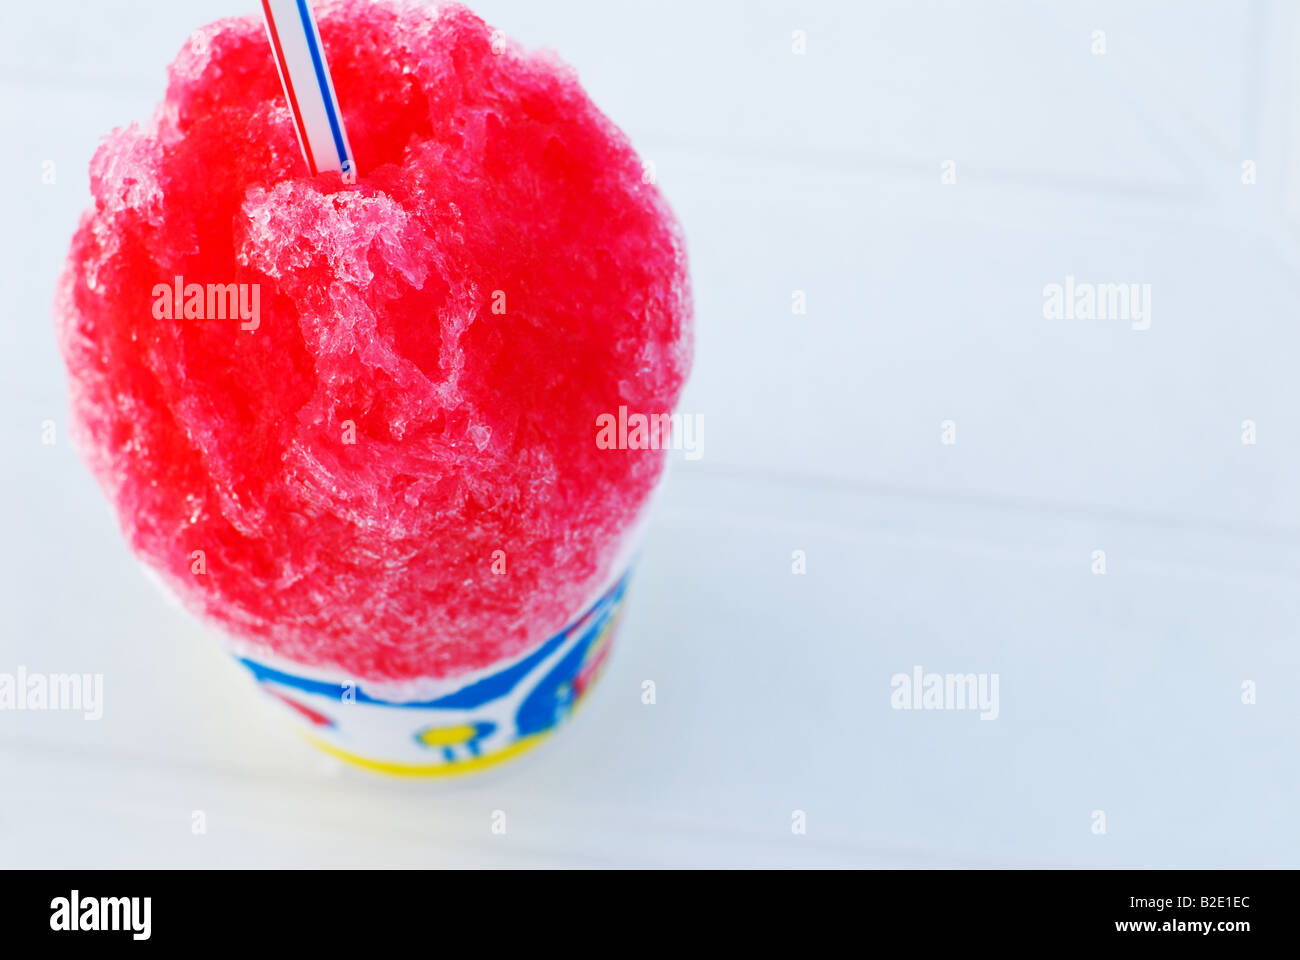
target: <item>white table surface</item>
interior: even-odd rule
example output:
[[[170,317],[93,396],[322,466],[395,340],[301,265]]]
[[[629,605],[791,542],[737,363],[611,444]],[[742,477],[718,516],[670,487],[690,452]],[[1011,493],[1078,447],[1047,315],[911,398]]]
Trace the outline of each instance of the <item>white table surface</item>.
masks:
[[[704,458],[674,463],[609,670],[573,724],[532,756],[473,781],[427,785],[378,780],[340,769],[290,734],[194,620],[168,604],[140,574],[100,493],[66,440],[66,386],[49,319],[53,280],[88,194],[86,167],[101,133],[151,114],[167,64],[196,25],[257,8],[251,0],[46,0],[9,11],[0,38],[0,117],[4,122],[0,327],[0,669],[104,674],[105,717],[0,711],[0,866],[862,865],[1299,866],[1300,377],[1300,246],[1284,212],[1300,181],[1300,14],[1286,2],[1005,3],[481,0],[477,12],[526,44],[556,48],[649,160],[688,232],[696,297],[698,361],[681,409],[705,418]],[[1000,716],[891,710],[890,677],[913,669],[1000,675]],[[1152,284],[1152,325],[1043,319],[1042,287],[1065,279]],[[940,421],[957,423],[957,444],[940,444]],[[1258,444],[1241,444],[1242,420],[1257,422]],[[808,54],[792,55],[792,31],[807,31]],[[791,551],[806,551],[807,575],[791,574]],[[808,314],[791,314],[792,291],[806,291]],[[58,443],[41,444],[42,421],[57,422]],[[1107,551],[1107,575],[1090,572],[1095,549]],[[807,813],[807,835],[791,833],[792,811]],[[657,704],[641,704],[644,679],[656,681]],[[1095,29],[1106,31],[1106,55],[1089,52]],[[506,834],[491,833],[493,810],[507,812]],[[1258,183],[1241,184],[1244,160],[1256,162]],[[945,160],[956,162],[957,183],[940,183]],[[1245,680],[1257,683],[1257,703],[1241,703]],[[1093,833],[1093,810],[1105,810],[1107,833]]]

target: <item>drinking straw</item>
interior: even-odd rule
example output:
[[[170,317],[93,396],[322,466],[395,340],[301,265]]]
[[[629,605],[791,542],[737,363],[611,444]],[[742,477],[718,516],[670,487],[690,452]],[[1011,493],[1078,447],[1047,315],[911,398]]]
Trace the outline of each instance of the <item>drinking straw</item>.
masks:
[[[296,134],[311,173],[333,170],[340,171],[347,182],[354,182],[356,174],[354,158],[349,145],[332,79],[329,71],[315,18],[306,0],[261,0],[268,35],[284,90],[294,117]]]

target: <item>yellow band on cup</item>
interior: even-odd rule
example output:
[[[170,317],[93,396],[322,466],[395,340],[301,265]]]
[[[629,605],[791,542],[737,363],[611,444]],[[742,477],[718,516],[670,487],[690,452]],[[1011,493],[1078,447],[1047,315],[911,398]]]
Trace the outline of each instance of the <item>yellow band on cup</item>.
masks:
[[[327,741],[307,733],[302,734],[305,739],[328,754],[362,769],[399,777],[426,778],[453,776],[480,771],[515,757],[537,745],[549,735],[551,730],[523,738],[496,752],[454,763],[411,764],[373,759],[348,752]]]

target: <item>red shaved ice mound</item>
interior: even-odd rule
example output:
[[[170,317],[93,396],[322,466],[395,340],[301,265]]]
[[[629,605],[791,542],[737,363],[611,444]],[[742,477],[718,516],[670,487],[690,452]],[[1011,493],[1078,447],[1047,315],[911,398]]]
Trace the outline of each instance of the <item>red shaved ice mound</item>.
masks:
[[[233,637],[290,660],[377,681],[452,678],[521,654],[561,628],[612,574],[616,556],[662,472],[664,451],[600,449],[596,418],[619,410],[671,413],[691,364],[691,303],[682,231],[624,135],[592,104],[569,67],[504,42],[466,8],[351,0],[320,7],[319,27],[360,174],[353,185],[334,173],[309,176],[260,18],[226,19],[194,33],[171,67],[166,97],[147,127],[114,130],[91,162],[92,204],[75,235],[56,299],[56,324],[69,375],[77,443],[113,504],[131,546],[183,601]],[[257,305],[254,319],[213,307],[212,286],[231,284]],[[209,291],[191,305],[191,283]],[[183,277],[181,299],[164,293]]]

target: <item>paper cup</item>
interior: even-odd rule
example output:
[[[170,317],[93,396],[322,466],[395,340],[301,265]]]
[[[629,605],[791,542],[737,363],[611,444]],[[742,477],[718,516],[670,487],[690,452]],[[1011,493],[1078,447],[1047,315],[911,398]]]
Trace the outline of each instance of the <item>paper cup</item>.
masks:
[[[395,698],[386,685],[354,680],[334,672],[306,667],[279,658],[235,654],[265,694],[275,699],[299,723],[308,741],[337,758],[375,773],[412,777],[437,777],[476,772],[523,753],[554,731],[580,703],[603,667],[615,636],[631,572],[629,567],[599,598],[565,628],[522,657],[458,679],[446,692],[417,699]]]
[[[301,665],[227,638],[226,647],[265,693],[296,723],[308,741],[333,756],[370,772],[402,777],[443,777],[480,771],[526,752],[556,730],[584,699],[606,663],[620,621],[636,553],[645,531],[650,510],[648,504],[635,527],[625,538],[609,578],[563,629],[523,654],[485,669],[450,680],[420,679],[398,683],[361,681],[338,671]]]

